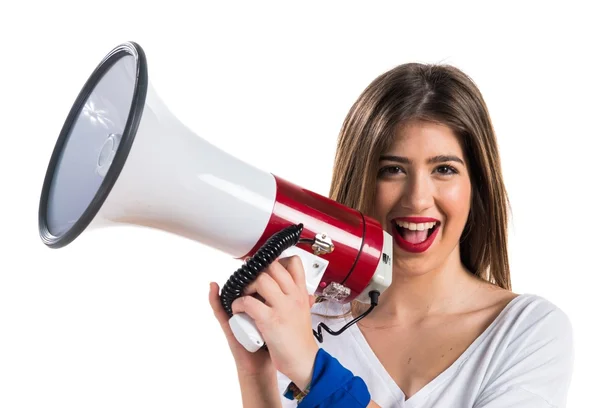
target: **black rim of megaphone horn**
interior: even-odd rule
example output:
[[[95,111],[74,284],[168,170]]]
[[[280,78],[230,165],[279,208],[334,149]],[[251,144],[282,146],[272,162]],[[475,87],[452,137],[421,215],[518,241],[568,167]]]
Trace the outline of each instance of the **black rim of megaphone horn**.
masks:
[[[148,84],[147,63],[145,53],[139,44],[131,41],[122,43],[110,51],[97,66],[90,76],[81,90],[64,123],[56,143],[48,165],[43,185],[40,201],[38,218],[40,235],[43,242],[51,248],[60,248],[70,243],[84,231],[94,218],[103,204],[117,180],[126,161],[135,137],[144,109]],[[54,175],[55,168],[71,130],[85,102],[102,77],[120,58],[129,55],[133,56],[136,60],[136,81],[129,116],[124,129],[120,143],[111,165],[102,183],[91,202],[77,221],[59,237],[50,233],[47,222],[47,208],[49,191]]]

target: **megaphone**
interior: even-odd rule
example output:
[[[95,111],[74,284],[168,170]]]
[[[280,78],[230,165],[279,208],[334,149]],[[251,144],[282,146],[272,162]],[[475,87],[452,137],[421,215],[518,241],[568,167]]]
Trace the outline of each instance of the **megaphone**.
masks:
[[[71,243],[85,230],[124,224],[154,228],[194,240],[245,262],[222,287],[221,302],[231,318],[230,325],[238,341],[249,351],[268,347],[251,319],[244,313],[232,315],[231,303],[274,259],[298,254],[304,267],[308,292],[322,299],[343,303],[356,300],[374,305],[373,295],[382,293],[391,283],[392,239],[377,221],[355,210],[246,163],[209,143],[190,130],[173,115],[157,95],[148,78],[148,65],[144,50],[136,42],[125,42],[112,49],[95,68],[78,95],[66,118],[49,161],[39,203],[39,233],[44,244],[51,248],[61,248]]]

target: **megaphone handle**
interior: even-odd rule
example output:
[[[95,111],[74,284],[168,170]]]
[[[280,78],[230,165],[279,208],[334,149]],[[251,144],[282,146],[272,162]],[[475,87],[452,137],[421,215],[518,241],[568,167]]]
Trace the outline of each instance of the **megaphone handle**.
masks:
[[[234,314],[229,320],[229,324],[236,339],[250,352],[255,352],[264,346],[265,342],[253,319],[245,313]],[[279,258],[284,258],[297,255],[301,258],[305,273],[307,290],[310,295],[314,293],[328,265],[328,261],[297,247],[294,246],[284,250]]]
[[[245,313],[239,313],[234,315],[230,318],[229,323],[230,327],[237,341],[248,351],[254,353],[266,344],[253,319]]]

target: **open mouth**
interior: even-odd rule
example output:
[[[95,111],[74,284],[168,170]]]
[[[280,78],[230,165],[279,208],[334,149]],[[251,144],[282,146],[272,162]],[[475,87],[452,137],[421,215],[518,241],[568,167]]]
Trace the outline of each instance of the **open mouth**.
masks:
[[[396,230],[402,238],[404,240],[412,244],[419,244],[424,242],[433,234],[440,224],[439,222],[433,222],[415,223],[403,221],[395,221],[394,224]]]

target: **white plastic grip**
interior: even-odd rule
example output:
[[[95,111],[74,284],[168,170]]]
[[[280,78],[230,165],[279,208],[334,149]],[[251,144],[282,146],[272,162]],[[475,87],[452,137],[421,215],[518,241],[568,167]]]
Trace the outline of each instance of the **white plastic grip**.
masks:
[[[245,313],[234,314],[230,319],[229,322],[230,327],[237,341],[249,352],[255,352],[261,348],[264,344],[264,339],[252,319]]]
[[[265,344],[264,340],[253,319],[245,313],[233,314],[229,321],[230,328],[238,342],[249,352],[256,352]],[[278,259],[290,257],[294,255],[298,255],[302,262],[304,269],[308,294],[314,294],[328,265],[328,261],[300,248],[294,246],[285,250]]]

